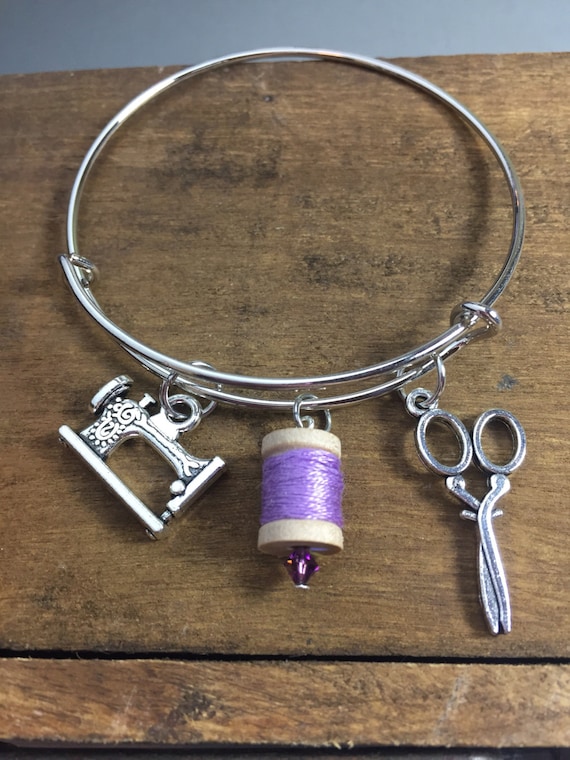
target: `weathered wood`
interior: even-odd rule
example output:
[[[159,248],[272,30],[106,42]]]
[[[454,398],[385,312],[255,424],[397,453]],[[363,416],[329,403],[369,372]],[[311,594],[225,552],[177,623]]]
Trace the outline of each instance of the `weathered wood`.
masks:
[[[486,747],[567,745],[570,741],[570,666],[518,666],[390,663],[262,662],[79,661],[8,660],[0,660],[0,673],[7,697],[0,715],[0,734],[16,744],[39,740],[47,744],[63,741],[91,745],[131,743],[150,745],[292,745],[343,747],[374,745],[476,746]]]
[[[156,392],[156,384],[84,317],[60,281],[54,256],[65,248],[64,223],[68,193],[81,157],[105,122],[130,97],[165,74],[154,69],[13,76],[0,78],[0,233],[3,276],[0,281],[3,412],[0,423],[2,500],[0,646],[10,651],[35,650],[290,655],[560,658],[569,656],[570,563],[566,476],[570,453],[565,418],[568,355],[568,182],[563,166],[568,152],[568,54],[420,59],[403,63],[453,92],[479,115],[505,144],[522,178],[529,210],[528,236],[519,271],[498,305],[506,328],[497,338],[471,346],[451,362],[443,405],[469,422],[488,407],[506,406],[522,420],[529,437],[529,460],[514,476],[497,530],[512,591],[514,631],[496,639],[487,634],[477,598],[475,532],[438,478],[424,471],[413,448],[413,425],[395,396],[333,413],[334,431],[342,439],[345,476],[345,552],[326,560],[309,593],[295,591],[276,561],[256,552],[261,438],[284,423],[283,417],[221,409],[184,441],[198,456],[222,455],[231,468],[162,542],[153,543],[77,459],[57,445],[57,428],[64,422],[79,430],[91,421],[86,402],[99,386],[122,371],[134,375],[137,393]],[[455,303],[482,295],[492,282],[509,244],[509,205],[504,183],[486,150],[447,111],[401,84],[359,70],[321,63],[247,65],[213,74],[167,94],[113,141],[87,188],[80,220],[82,251],[102,269],[96,293],[107,312],[136,336],[177,357],[206,360],[220,368],[262,374],[307,374],[354,367],[394,355],[441,331]],[[160,506],[168,496],[169,468],[143,447],[125,447],[111,461],[117,472]],[[474,669],[473,712],[481,710],[485,683],[491,674],[527,671]],[[539,677],[520,701],[517,715],[529,716]],[[430,743],[429,732],[419,718],[407,742]],[[411,671],[429,687],[431,666],[417,664]],[[562,707],[553,702],[549,714],[554,722]],[[350,709],[339,691],[336,709]],[[37,720],[37,737],[48,729]]]

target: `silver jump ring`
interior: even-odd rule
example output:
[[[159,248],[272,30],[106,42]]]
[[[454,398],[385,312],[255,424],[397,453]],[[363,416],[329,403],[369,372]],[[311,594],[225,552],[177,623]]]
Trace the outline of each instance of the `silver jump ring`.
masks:
[[[313,417],[309,415],[302,415],[302,406],[308,401],[317,400],[317,396],[310,394],[301,394],[294,400],[293,411],[293,416],[297,427],[313,429],[315,426],[315,421]],[[323,429],[327,432],[330,432],[332,425],[332,420],[330,411],[328,409],[324,409],[325,425]]]
[[[195,397],[183,394],[177,394],[172,396],[168,400],[168,408],[163,407],[163,411],[178,430],[180,432],[186,432],[195,429],[200,423],[202,419],[202,409],[200,403]],[[186,414],[176,411],[176,407],[185,407],[189,410]],[[177,415],[178,419],[172,416],[171,412]]]
[[[422,413],[433,408],[437,408],[439,400],[445,388],[446,382],[446,370],[445,365],[442,359],[439,355],[435,355],[433,359],[437,373],[437,381],[436,388],[431,393],[424,388],[417,388],[413,391],[407,393],[403,387],[398,389],[399,395],[406,404],[407,411],[414,416],[418,416]]]
[[[187,418],[187,414],[180,412],[179,410],[175,409],[170,399],[169,392],[176,378],[176,374],[172,373],[167,378],[162,381],[159,390],[159,401],[161,406],[172,420],[176,421],[180,421]]]
[[[304,405],[306,412],[354,403],[386,394],[421,376],[433,368],[433,355],[441,356],[442,361],[480,335],[492,333],[500,324],[498,316],[491,308],[507,286],[519,260],[523,243],[525,214],[522,192],[516,172],[501,145],[483,124],[460,102],[431,82],[394,64],[369,57],[324,50],[291,47],[263,49],[218,58],[182,70],[164,79],[140,94],[130,102],[105,126],[86,154],[75,179],[69,203],[67,219],[67,253],[59,259],[71,290],[88,314],[142,365],[162,378],[175,374],[178,386],[199,396],[233,405],[279,410],[292,410],[300,388],[304,392],[319,391],[319,398]],[[109,140],[134,114],[161,94],[185,80],[212,70],[230,65],[270,59],[275,60],[322,60],[360,67],[398,79],[426,93],[451,110],[483,140],[495,157],[508,185],[512,209],[512,235],[506,258],[494,283],[478,302],[461,304],[453,310],[450,327],[435,338],[399,356],[361,368],[311,377],[258,377],[218,371],[201,362],[183,362],[145,345],[109,319],[98,304],[91,289],[94,266],[79,254],[77,225],[81,196],[92,167]],[[335,392],[325,397],[321,392],[325,386],[341,387],[349,383],[349,390]],[[364,386],[355,390],[355,382]]]
[[[202,408],[202,418],[208,417],[215,409],[217,406],[217,402],[215,399],[211,399],[207,405]],[[208,368],[214,370],[214,367],[206,362],[197,361],[193,363],[195,366]],[[221,390],[221,386],[219,384],[216,389]]]
[[[213,411],[217,404],[213,399],[206,407],[202,408],[198,400],[191,396],[179,394],[171,396],[169,394],[172,385],[176,383],[176,375],[173,373],[163,380],[159,388],[159,401],[161,406],[165,411],[168,417],[175,423],[183,423],[185,430],[190,430],[197,426],[202,419],[207,416]],[[190,410],[190,415],[186,412],[180,411],[182,405]],[[186,423],[189,423],[190,427],[186,427]]]
[[[407,412],[412,416],[418,418],[424,415],[427,411],[431,411],[438,408],[438,404],[437,400],[428,405],[428,401],[433,395],[430,391],[422,387],[418,387],[409,392],[407,395],[401,394],[405,401],[405,407]]]

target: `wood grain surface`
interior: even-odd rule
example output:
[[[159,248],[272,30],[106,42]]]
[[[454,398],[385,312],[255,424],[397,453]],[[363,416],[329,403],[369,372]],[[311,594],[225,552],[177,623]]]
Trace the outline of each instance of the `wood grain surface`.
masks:
[[[152,68],[0,77],[1,380],[3,389],[0,644],[7,654],[29,651],[140,653],[367,658],[496,658],[555,662],[569,657],[569,554],[567,378],[568,356],[568,147],[570,55],[433,57],[401,62],[450,91],[472,109],[503,142],[521,176],[528,207],[528,234],[519,270],[498,306],[505,328],[496,338],[472,345],[448,363],[448,385],[441,405],[470,423],[487,407],[508,407],[524,424],[529,440],[528,462],[513,475],[497,530],[512,593],[514,628],[510,636],[489,636],[478,603],[475,528],[457,518],[461,508],[418,460],[413,443],[413,424],[396,395],[333,413],[333,430],[342,440],[345,477],[345,552],[325,560],[308,593],[295,590],[277,561],[256,552],[261,437],[290,422],[281,416],[221,408],[183,441],[197,456],[221,455],[230,468],[162,542],[153,542],[75,457],[57,443],[57,428],[64,422],[78,431],[92,421],[87,402],[104,382],[125,371],[135,378],[134,396],[157,392],[157,383],[83,315],[59,276],[56,255],[65,249],[65,207],[78,163],[101,128],[127,100],[167,73]],[[180,86],[143,112],[108,146],[87,187],[80,215],[81,251],[101,268],[95,294],[111,317],[142,340],[178,358],[206,360],[221,369],[269,375],[322,373],[361,366],[395,355],[442,331],[455,303],[480,298],[494,280],[509,246],[510,218],[507,188],[489,152],[448,112],[418,91],[371,73],[330,63],[251,64],[220,71]],[[329,722],[341,719],[343,731],[297,726],[309,743],[345,741],[434,743],[435,722],[461,667],[442,665],[446,686],[416,725],[407,720],[408,739],[372,721],[367,728],[340,715],[348,703],[338,686],[347,672],[369,666],[314,663],[309,669],[329,691]],[[497,696],[510,678],[530,678],[512,710],[525,719],[521,735],[499,722],[478,744],[568,740],[558,721],[566,696],[548,706],[552,740],[533,723],[533,694],[545,696],[557,671],[567,695],[568,673],[547,665],[499,677]],[[165,503],[171,478],[167,465],[143,447],[126,445],[110,460],[115,470],[158,508]],[[477,707],[472,730],[461,719],[441,734],[441,743],[469,744],[486,724],[483,692],[490,674],[512,672],[504,666],[466,666]],[[13,660],[1,664],[14,679],[72,678],[71,664]],[[241,740],[234,720],[222,727],[181,731],[182,742]],[[428,665],[398,665],[397,678],[414,673],[403,693],[412,696],[415,677],[437,687]],[[252,667],[282,673],[288,666],[220,663],[218,677]],[[145,664],[102,664],[105,674],[122,667],[158,672],[169,663]],[[153,741],[142,718],[138,732],[125,728],[124,741]],[[274,741],[294,741],[292,731],[275,725]],[[43,719],[36,722],[37,738],[49,739],[50,729]],[[81,680],[94,666],[80,663]],[[101,736],[96,722],[84,732]],[[70,719],[59,735],[73,734]]]
[[[46,661],[14,659],[0,661],[0,671],[8,698],[0,720],[2,735],[18,744],[34,740],[49,744],[65,740],[70,743],[92,745],[129,742],[144,745],[269,746],[296,745],[350,748],[355,746],[417,744],[428,746],[548,746],[555,737],[559,743],[570,744],[570,668],[566,666],[517,666],[392,663],[209,662],[127,661]]]

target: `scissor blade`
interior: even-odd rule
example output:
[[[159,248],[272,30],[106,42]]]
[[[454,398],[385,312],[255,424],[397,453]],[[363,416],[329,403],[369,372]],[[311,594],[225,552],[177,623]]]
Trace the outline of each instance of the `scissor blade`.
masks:
[[[480,551],[483,555],[483,563],[480,567],[480,581],[482,600],[484,592],[490,597],[490,583],[498,612],[498,628],[497,633],[508,633],[512,629],[510,598],[506,576],[492,522],[495,503],[511,488],[506,475],[499,474],[490,476],[490,483],[491,489],[481,502],[477,515],[480,543]],[[493,601],[487,609],[485,605],[485,611],[491,630],[494,630]]]
[[[485,615],[488,626],[491,632],[496,635],[500,632],[500,613],[497,598],[483,550],[481,544],[479,544],[478,558],[480,599]]]

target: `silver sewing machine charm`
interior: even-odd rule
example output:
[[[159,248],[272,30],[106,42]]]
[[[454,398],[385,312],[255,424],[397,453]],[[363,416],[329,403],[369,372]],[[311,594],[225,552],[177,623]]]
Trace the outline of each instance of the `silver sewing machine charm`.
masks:
[[[225,471],[225,462],[217,456],[211,459],[199,459],[187,452],[177,441],[180,434],[193,428],[198,424],[204,412],[196,399],[186,395],[175,395],[168,400],[169,414],[165,404],[158,405],[154,398],[146,393],[139,403],[125,397],[133,381],[127,376],[119,376],[108,383],[97,392],[91,402],[92,411],[97,415],[97,420],[77,434],[65,424],[59,430],[60,440],[76,452],[91,469],[103,480],[106,485],[140,520],[151,538],[161,538],[166,534],[168,525],[172,518],[180,515]],[[175,470],[177,477],[170,485],[170,496],[165,509],[159,516],[141,501],[106,463],[113,451],[125,441],[140,436],[165,459]]]

